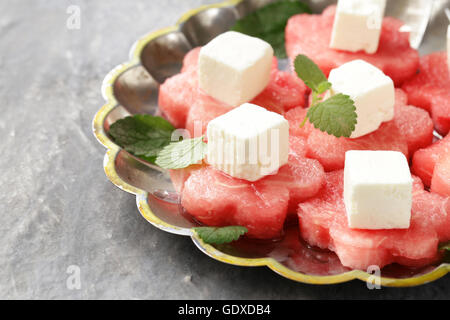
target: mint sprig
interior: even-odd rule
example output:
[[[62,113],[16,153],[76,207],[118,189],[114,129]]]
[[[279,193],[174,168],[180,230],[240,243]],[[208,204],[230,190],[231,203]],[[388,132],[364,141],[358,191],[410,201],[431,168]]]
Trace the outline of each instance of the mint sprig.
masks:
[[[350,137],[352,132],[355,130],[356,118],[356,109],[353,102],[348,95],[336,94],[330,98],[313,106],[308,110],[307,115],[310,122],[313,123],[316,128],[322,131],[333,135],[337,137]]]
[[[281,0],[269,4],[249,14],[243,18],[237,21],[231,30],[243,33],[266,41],[271,44],[277,57],[282,59],[287,57],[285,46],[285,29],[289,18],[296,14],[305,13],[311,13],[311,10],[308,5],[298,0]]]
[[[186,139],[179,142],[173,142],[171,143],[159,152],[155,162],[159,167],[166,169],[181,169],[200,162],[205,158],[207,151],[207,144],[203,141],[203,137],[200,137],[192,139]]]
[[[115,143],[130,153],[142,159],[151,163],[154,163],[157,155],[164,147],[170,144],[172,133],[175,129],[169,122],[161,117],[159,117],[148,115],[134,115],[119,120],[110,126],[109,133]]]
[[[248,232],[247,228],[240,226],[229,226],[225,227],[201,227],[193,228],[193,231],[195,231],[202,241],[208,244],[220,244],[229,243],[237,240],[243,235]]]
[[[294,67],[297,74],[312,91],[312,103],[301,126],[302,126],[308,121],[313,124],[315,128],[334,136],[338,137],[350,137],[357,123],[357,117],[355,103],[348,95],[340,94],[334,94],[332,90],[332,85],[317,65],[305,55],[298,55],[294,62]],[[331,97],[324,101],[323,100],[327,91],[330,91]]]
[[[161,117],[138,114],[140,115],[129,116],[119,120],[110,126],[109,133],[115,143],[125,150],[133,155],[153,164],[155,164],[165,169],[178,169],[185,168],[193,164],[196,164],[203,160],[206,155],[207,145],[203,141],[203,137],[192,139],[187,139],[177,142],[172,142],[172,135],[175,129],[168,121]]]

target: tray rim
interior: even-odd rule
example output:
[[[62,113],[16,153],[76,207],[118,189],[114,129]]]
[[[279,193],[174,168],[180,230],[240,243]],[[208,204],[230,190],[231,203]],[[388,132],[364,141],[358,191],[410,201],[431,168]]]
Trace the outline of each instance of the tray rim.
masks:
[[[104,122],[109,113],[120,105],[114,94],[113,87],[115,82],[122,74],[131,69],[142,65],[140,58],[143,48],[151,41],[161,36],[180,29],[181,25],[191,17],[207,9],[213,8],[234,7],[245,0],[228,0],[217,4],[206,5],[190,10],[183,15],[174,26],[164,28],[148,34],[136,41],[129,52],[129,61],[121,64],[112,69],[104,78],[101,89],[102,95],[106,102],[95,115],[92,124],[93,133],[96,138],[107,150],[102,164],[106,175],[113,184],[122,190],[135,195],[138,209],[141,215],[154,226],[164,231],[185,236],[190,236],[195,245],[205,254],[217,260],[231,265],[253,267],[266,266],[278,274],[293,281],[310,284],[336,284],[351,281],[357,279],[366,282],[376,281],[385,287],[409,287],[421,285],[437,280],[450,272],[450,263],[443,263],[430,272],[415,277],[405,278],[392,278],[372,275],[362,270],[353,270],[335,275],[323,276],[309,275],[292,270],[271,258],[243,258],[225,254],[214,247],[203,242],[195,232],[169,224],[158,217],[151,211],[148,199],[149,192],[135,187],[122,180],[116,170],[115,165],[116,157],[122,149],[111,140],[104,130]]]

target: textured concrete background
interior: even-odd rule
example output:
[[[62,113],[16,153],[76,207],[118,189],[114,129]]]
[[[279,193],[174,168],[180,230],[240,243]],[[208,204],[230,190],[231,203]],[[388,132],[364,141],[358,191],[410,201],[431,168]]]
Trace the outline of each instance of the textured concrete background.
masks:
[[[91,119],[103,103],[100,93],[101,80],[111,68],[127,60],[129,48],[137,38],[150,31],[173,24],[179,16],[190,8],[216,1],[200,0],[140,0],[132,1],[110,0],[51,0],[2,0],[0,4],[0,93],[1,101],[0,132],[0,169],[2,174],[0,186],[0,298],[17,299],[21,298],[132,299],[166,299],[170,298],[217,299],[245,298],[250,299],[369,298],[450,298],[450,276],[420,288],[368,290],[365,284],[357,281],[334,286],[310,286],[289,281],[264,268],[246,268],[227,265],[212,260],[195,248],[190,239],[165,233],[149,225],[137,212],[134,197],[114,187],[105,177],[101,166],[105,149],[96,142],[91,131]],[[81,30],[66,29],[67,7],[73,3],[81,7]],[[79,266],[81,273],[81,290],[67,289],[67,268],[72,265]]]

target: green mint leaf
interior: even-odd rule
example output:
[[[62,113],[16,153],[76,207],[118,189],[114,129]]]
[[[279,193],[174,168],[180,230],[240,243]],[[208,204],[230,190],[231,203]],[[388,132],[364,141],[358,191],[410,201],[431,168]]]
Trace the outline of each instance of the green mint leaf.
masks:
[[[243,235],[248,232],[247,228],[240,226],[229,226],[227,227],[223,227],[219,228],[215,227],[198,227],[193,229],[203,241],[208,244],[220,244],[229,243],[237,240]]]
[[[191,165],[196,164],[203,160],[205,158],[207,150],[207,144],[203,142],[203,137],[200,137],[192,139],[186,139],[179,142],[173,142],[160,151],[155,162],[159,167],[166,169],[180,169],[188,167]]]
[[[354,101],[348,96],[343,94],[336,94],[330,98],[311,107],[308,111],[307,116],[309,120],[314,126],[314,127],[337,137],[350,137],[352,132],[354,131],[357,123],[357,118],[356,109],[354,105]]]
[[[237,21],[231,30],[243,33],[252,36],[257,37],[270,43],[274,49],[276,57],[285,58],[287,57],[285,49],[285,30],[288,19],[294,15],[302,13],[311,13],[311,9],[306,4],[301,2],[298,0],[281,0],[267,5],[249,14],[243,18]]]
[[[300,79],[312,90],[317,93],[323,93],[328,90],[331,86],[328,81],[326,77],[316,63],[304,55],[298,55],[294,62],[294,67],[297,74]]]
[[[312,101],[311,106],[305,118],[300,127],[304,126],[308,119],[314,126],[314,127],[337,137],[350,137],[357,123],[357,119],[356,108],[353,101],[349,96],[342,94],[333,95],[328,99],[323,102],[323,96],[328,90],[332,89],[332,85],[321,70],[316,63],[304,55],[298,55],[294,62],[294,67],[297,74],[312,91]]]
[[[161,150],[171,142],[171,137],[172,133],[175,129],[168,121],[160,117],[148,115],[134,115],[119,120],[110,126],[109,133],[115,143],[125,150],[134,155],[149,162],[154,163],[157,155]]]

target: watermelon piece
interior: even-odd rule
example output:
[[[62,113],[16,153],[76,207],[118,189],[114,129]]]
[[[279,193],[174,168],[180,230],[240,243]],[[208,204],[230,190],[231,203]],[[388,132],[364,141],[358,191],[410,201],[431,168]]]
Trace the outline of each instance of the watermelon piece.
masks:
[[[198,47],[191,50],[187,53],[183,59],[183,63],[182,67],[181,72],[184,72],[192,70],[197,69],[198,63],[201,47]],[[272,69],[277,69],[278,66],[278,62],[277,58],[274,58],[272,64]]]
[[[193,172],[198,170],[206,166],[206,164],[200,164],[198,165],[192,165],[187,168],[181,169],[176,169],[169,170],[169,175],[175,190],[178,194],[181,194],[184,188],[185,183],[192,173]]]
[[[304,120],[307,114],[308,109],[302,108],[303,107],[298,107],[288,111],[285,115],[285,118],[289,121],[290,131],[290,135],[293,136],[308,138],[311,132],[315,130],[313,125],[308,121],[302,126],[304,127],[300,127]]]
[[[424,109],[430,112],[432,116],[436,130],[442,135],[446,135],[450,129],[450,74],[447,67],[447,52],[439,52],[421,57],[420,62],[420,72],[415,76],[404,84],[402,88],[405,90],[408,95],[409,103],[416,106]]]
[[[431,191],[437,193],[441,195],[450,197],[450,154],[445,155],[447,156],[441,158],[437,163],[434,170],[432,180],[431,187]]]
[[[316,195],[322,187],[325,175],[322,165],[316,160],[299,157],[297,157],[291,154],[289,158],[289,163],[281,168],[276,175],[268,176],[263,182],[272,186],[286,187],[289,192],[289,202],[288,213],[295,213],[299,203]]]
[[[405,32],[400,32],[400,28],[404,23],[391,17],[384,17],[383,22],[378,51],[374,54],[368,54],[364,52],[359,52],[355,53],[337,50],[329,48],[336,7],[337,6],[330,6],[320,15],[301,14],[291,17],[288,22],[285,35],[286,39],[286,50],[292,62],[298,54],[302,54],[306,55],[315,61],[327,77],[331,70],[338,67],[347,62],[357,59],[362,59],[374,65],[380,69],[393,80],[396,86],[400,86],[405,81],[414,76],[419,66],[419,56],[418,52],[410,47],[409,38],[409,34]]]
[[[381,268],[392,263],[399,263],[406,266],[417,267],[426,265],[436,261],[440,258],[438,251],[438,243],[450,240],[450,198],[443,197],[428,192],[423,189],[423,185],[417,177],[414,178],[412,217],[410,229],[399,230],[372,230],[350,229],[348,225],[345,207],[343,200],[343,170],[327,173],[325,186],[317,197],[300,204],[298,212],[301,236],[311,245],[329,249],[335,252],[344,266],[354,269],[365,269],[374,264]]]
[[[229,111],[230,107],[214,99],[203,92],[199,89],[197,69],[200,48],[196,48],[191,51],[185,56],[183,64],[182,72],[168,79],[160,86],[159,93],[159,108],[163,116],[167,118],[176,128],[187,128],[192,135],[204,134],[208,123],[212,119]],[[272,111],[282,114],[293,108],[305,105],[308,89],[304,83],[297,77],[287,72],[282,72],[277,69],[278,61],[274,58],[271,75],[271,79],[267,87],[251,102]],[[199,127],[203,128],[201,133],[194,133],[194,127]]]
[[[424,148],[432,144],[434,127],[433,122],[429,115],[425,110],[412,106],[397,104],[395,111],[395,116],[394,120],[398,129],[408,145],[408,149],[410,156],[419,149]]]
[[[209,166],[193,172],[185,183],[181,199],[181,203],[185,210],[201,223],[210,226],[240,225],[248,228],[247,236],[262,239],[280,238],[287,213],[289,201],[289,192],[286,187],[274,186],[260,182],[253,183],[243,180],[231,178]]]
[[[323,250],[315,248],[311,248],[306,242],[299,240],[299,232],[297,226],[293,225],[286,228],[284,237],[280,244],[275,249],[270,252],[269,256],[285,265],[292,270],[310,275],[317,275],[326,276],[344,273],[350,271],[350,270],[342,265],[336,254],[328,250]]]
[[[441,158],[450,156],[450,133],[444,139],[440,140],[426,148],[416,151],[413,157],[412,166],[412,172],[421,178],[426,187],[431,187],[432,179],[436,164]]]
[[[307,138],[313,133],[307,147],[307,155],[311,158],[318,159],[325,167],[327,171],[342,169],[346,151],[354,149],[370,149],[379,148],[381,150],[398,150],[408,155],[407,148],[410,155],[418,149],[425,147],[432,143],[433,135],[433,124],[431,119],[428,114],[424,110],[411,106],[407,106],[407,95],[400,89],[396,89],[395,117],[393,123],[382,125],[380,129],[376,132],[366,136],[357,139],[335,138],[314,128],[312,124],[308,122],[300,129],[300,126],[307,114],[308,109],[300,108],[294,108],[284,114],[290,125],[290,135],[300,137]]]
[[[326,171],[331,171],[343,169],[345,160],[345,153],[350,150],[389,150],[400,151],[407,157],[419,148],[427,146],[432,143],[433,135],[433,127],[432,122],[428,114],[422,110],[411,106],[406,106],[406,94],[400,89],[396,89],[395,116],[393,120],[382,124],[379,129],[369,134],[359,138],[354,139],[346,138],[337,138],[312,127],[312,126],[301,129],[293,129],[291,126],[291,134],[303,136],[308,135],[307,148],[307,157],[319,160],[324,167]],[[302,119],[307,111],[304,109],[303,113],[298,109],[298,119]],[[296,122],[301,121],[291,119],[290,124],[298,127]],[[289,113],[285,116],[290,116]]]
[[[332,171],[344,168],[345,158],[345,153],[350,150],[390,150],[402,152],[408,158],[408,147],[406,141],[402,136],[394,121],[382,124],[378,130],[372,133],[362,137],[354,139],[344,138],[337,138],[328,134],[315,129],[310,135],[307,142],[308,146],[307,157],[317,159],[324,167],[326,171]]]
[[[197,99],[197,91],[192,89],[198,87],[197,70],[189,70],[187,71],[176,75],[168,79],[160,86],[159,91],[158,103],[160,112],[171,124],[177,128],[184,128],[186,123],[188,113],[191,107]]]
[[[188,168],[179,170],[171,170],[170,174],[175,188],[181,195],[181,202],[186,211],[202,223],[212,226],[241,225],[245,226],[250,230],[248,236],[254,238],[268,239],[280,237],[284,222],[288,213],[296,213],[299,202],[303,201],[316,195],[323,186],[325,174],[322,166],[318,161],[305,158],[306,150],[306,139],[297,137],[290,137],[290,146],[289,163],[283,167],[275,174],[254,182],[233,178],[220,172],[209,166],[192,166]]]
[[[215,118],[220,116],[230,111],[230,108],[222,103],[216,100],[202,92],[197,95],[197,99],[192,104],[187,116],[187,120],[185,125],[192,137],[197,137],[205,135],[208,123]]]
[[[181,73],[186,72],[197,69],[199,56],[201,48],[200,46],[189,51],[185,56],[183,60],[183,67],[182,65]]]

